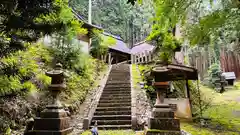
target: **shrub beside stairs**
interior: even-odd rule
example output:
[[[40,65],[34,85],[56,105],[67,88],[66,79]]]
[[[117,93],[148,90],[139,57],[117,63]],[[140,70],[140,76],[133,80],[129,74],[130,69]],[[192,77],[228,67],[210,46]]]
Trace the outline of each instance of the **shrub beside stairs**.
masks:
[[[91,122],[91,127],[93,126],[96,121],[97,121],[98,129],[103,130],[109,130],[126,129],[130,129],[132,128],[131,119],[131,88],[130,79],[130,66],[126,64],[121,64],[119,65],[113,65],[107,81],[99,101],[95,112]]]

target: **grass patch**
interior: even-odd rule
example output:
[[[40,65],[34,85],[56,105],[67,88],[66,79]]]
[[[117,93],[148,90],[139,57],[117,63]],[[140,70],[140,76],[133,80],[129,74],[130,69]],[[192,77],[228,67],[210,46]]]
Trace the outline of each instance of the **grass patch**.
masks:
[[[200,89],[203,94],[207,97],[212,98],[212,103],[215,104],[223,104],[228,103],[232,101],[236,101],[240,96],[240,90],[237,85],[239,85],[239,84],[238,82],[236,86],[235,84],[235,87],[230,89],[226,89],[226,91],[225,92],[221,94],[222,93],[214,92],[216,91],[210,88],[205,86],[201,86]],[[234,89],[235,88],[237,89]]]
[[[204,116],[210,118],[211,120],[211,125],[215,128],[219,128],[217,127],[221,126],[222,130],[236,131],[240,132],[240,104],[236,102],[232,101],[232,102],[212,106],[208,109],[206,111],[204,114]]]
[[[192,134],[193,135],[237,135],[240,133],[234,132],[222,131],[207,129],[209,128],[198,127],[200,126],[194,123],[181,123],[181,129],[182,129]]]
[[[99,130],[99,134],[102,135],[136,135],[136,133],[134,131],[130,130]],[[85,132],[80,135],[91,135],[93,134],[89,131],[85,131]]]
[[[138,68],[137,70],[137,65],[136,64],[132,64],[132,72],[133,86],[134,88],[138,88],[139,87],[138,83],[142,81],[142,78],[140,74],[139,73]]]
[[[234,87],[228,89],[223,93],[218,93],[214,91],[214,90],[210,88],[205,86],[201,86],[200,89],[202,93],[202,98],[207,97],[212,99],[211,104],[211,105],[208,109],[204,111],[203,116],[203,117],[208,118],[210,118],[210,120],[206,127],[207,128],[200,128],[199,124],[195,123],[181,123],[181,127],[188,132],[192,133],[194,135],[202,135],[206,134],[213,135],[236,135],[240,134],[240,101],[237,101],[240,96],[239,82],[237,82]]]

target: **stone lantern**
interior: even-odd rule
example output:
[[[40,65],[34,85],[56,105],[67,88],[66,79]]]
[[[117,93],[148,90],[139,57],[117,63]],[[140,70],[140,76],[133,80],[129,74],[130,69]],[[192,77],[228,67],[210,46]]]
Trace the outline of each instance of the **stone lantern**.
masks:
[[[153,109],[152,115],[149,119],[148,126],[147,135],[161,135],[159,134],[168,135],[179,135],[181,134],[180,129],[180,124],[179,120],[174,118],[174,111],[170,105],[164,103],[164,100],[167,90],[170,86],[169,82],[163,80],[167,80],[166,78],[169,74],[169,70],[164,66],[161,66],[153,68],[152,73],[151,73],[154,78],[153,86],[156,88],[157,97],[156,102]]]
[[[66,135],[71,133],[73,129],[70,126],[70,119],[67,114],[69,113],[64,110],[64,109],[60,102],[58,97],[59,97],[60,92],[66,88],[66,86],[64,82],[64,73],[61,68],[62,68],[62,64],[57,64],[55,68],[55,70],[47,72],[46,71],[46,75],[52,78],[50,86],[48,87],[53,99],[51,104],[46,106],[45,110],[41,112],[40,117],[34,119],[33,126],[30,130],[28,126],[28,131],[24,134],[29,135]]]

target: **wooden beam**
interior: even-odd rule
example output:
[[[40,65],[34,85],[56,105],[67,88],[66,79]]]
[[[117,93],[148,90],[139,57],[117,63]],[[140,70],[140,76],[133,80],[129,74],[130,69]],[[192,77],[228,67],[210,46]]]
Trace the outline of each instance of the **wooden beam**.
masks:
[[[192,108],[192,102],[190,92],[189,83],[188,85],[188,80],[186,80],[186,95],[189,100],[189,101],[191,112],[192,117],[193,117]]]

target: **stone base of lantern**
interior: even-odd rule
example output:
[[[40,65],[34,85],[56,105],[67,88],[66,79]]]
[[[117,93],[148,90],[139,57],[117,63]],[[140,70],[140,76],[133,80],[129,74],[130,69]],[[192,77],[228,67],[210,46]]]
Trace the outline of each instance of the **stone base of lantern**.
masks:
[[[69,129],[65,129],[60,131],[56,131],[42,130],[34,130],[27,133],[27,135],[66,135],[71,134],[72,130],[72,128],[67,128]]]
[[[49,106],[42,112],[41,113],[41,117],[39,118],[35,118],[34,121],[33,130],[31,130],[26,134],[29,135],[67,135],[71,133],[73,129],[70,126],[70,117],[67,116],[67,112],[61,107],[55,106]]]
[[[152,130],[148,130],[146,134],[147,135],[181,135],[181,132],[179,131],[164,131]]]
[[[148,126],[149,130],[146,133],[146,135],[179,135],[181,134],[180,129],[180,123],[179,119],[175,119],[174,116],[174,112],[171,107],[170,105],[166,104],[156,104],[153,110],[152,116],[153,117],[149,118]]]

